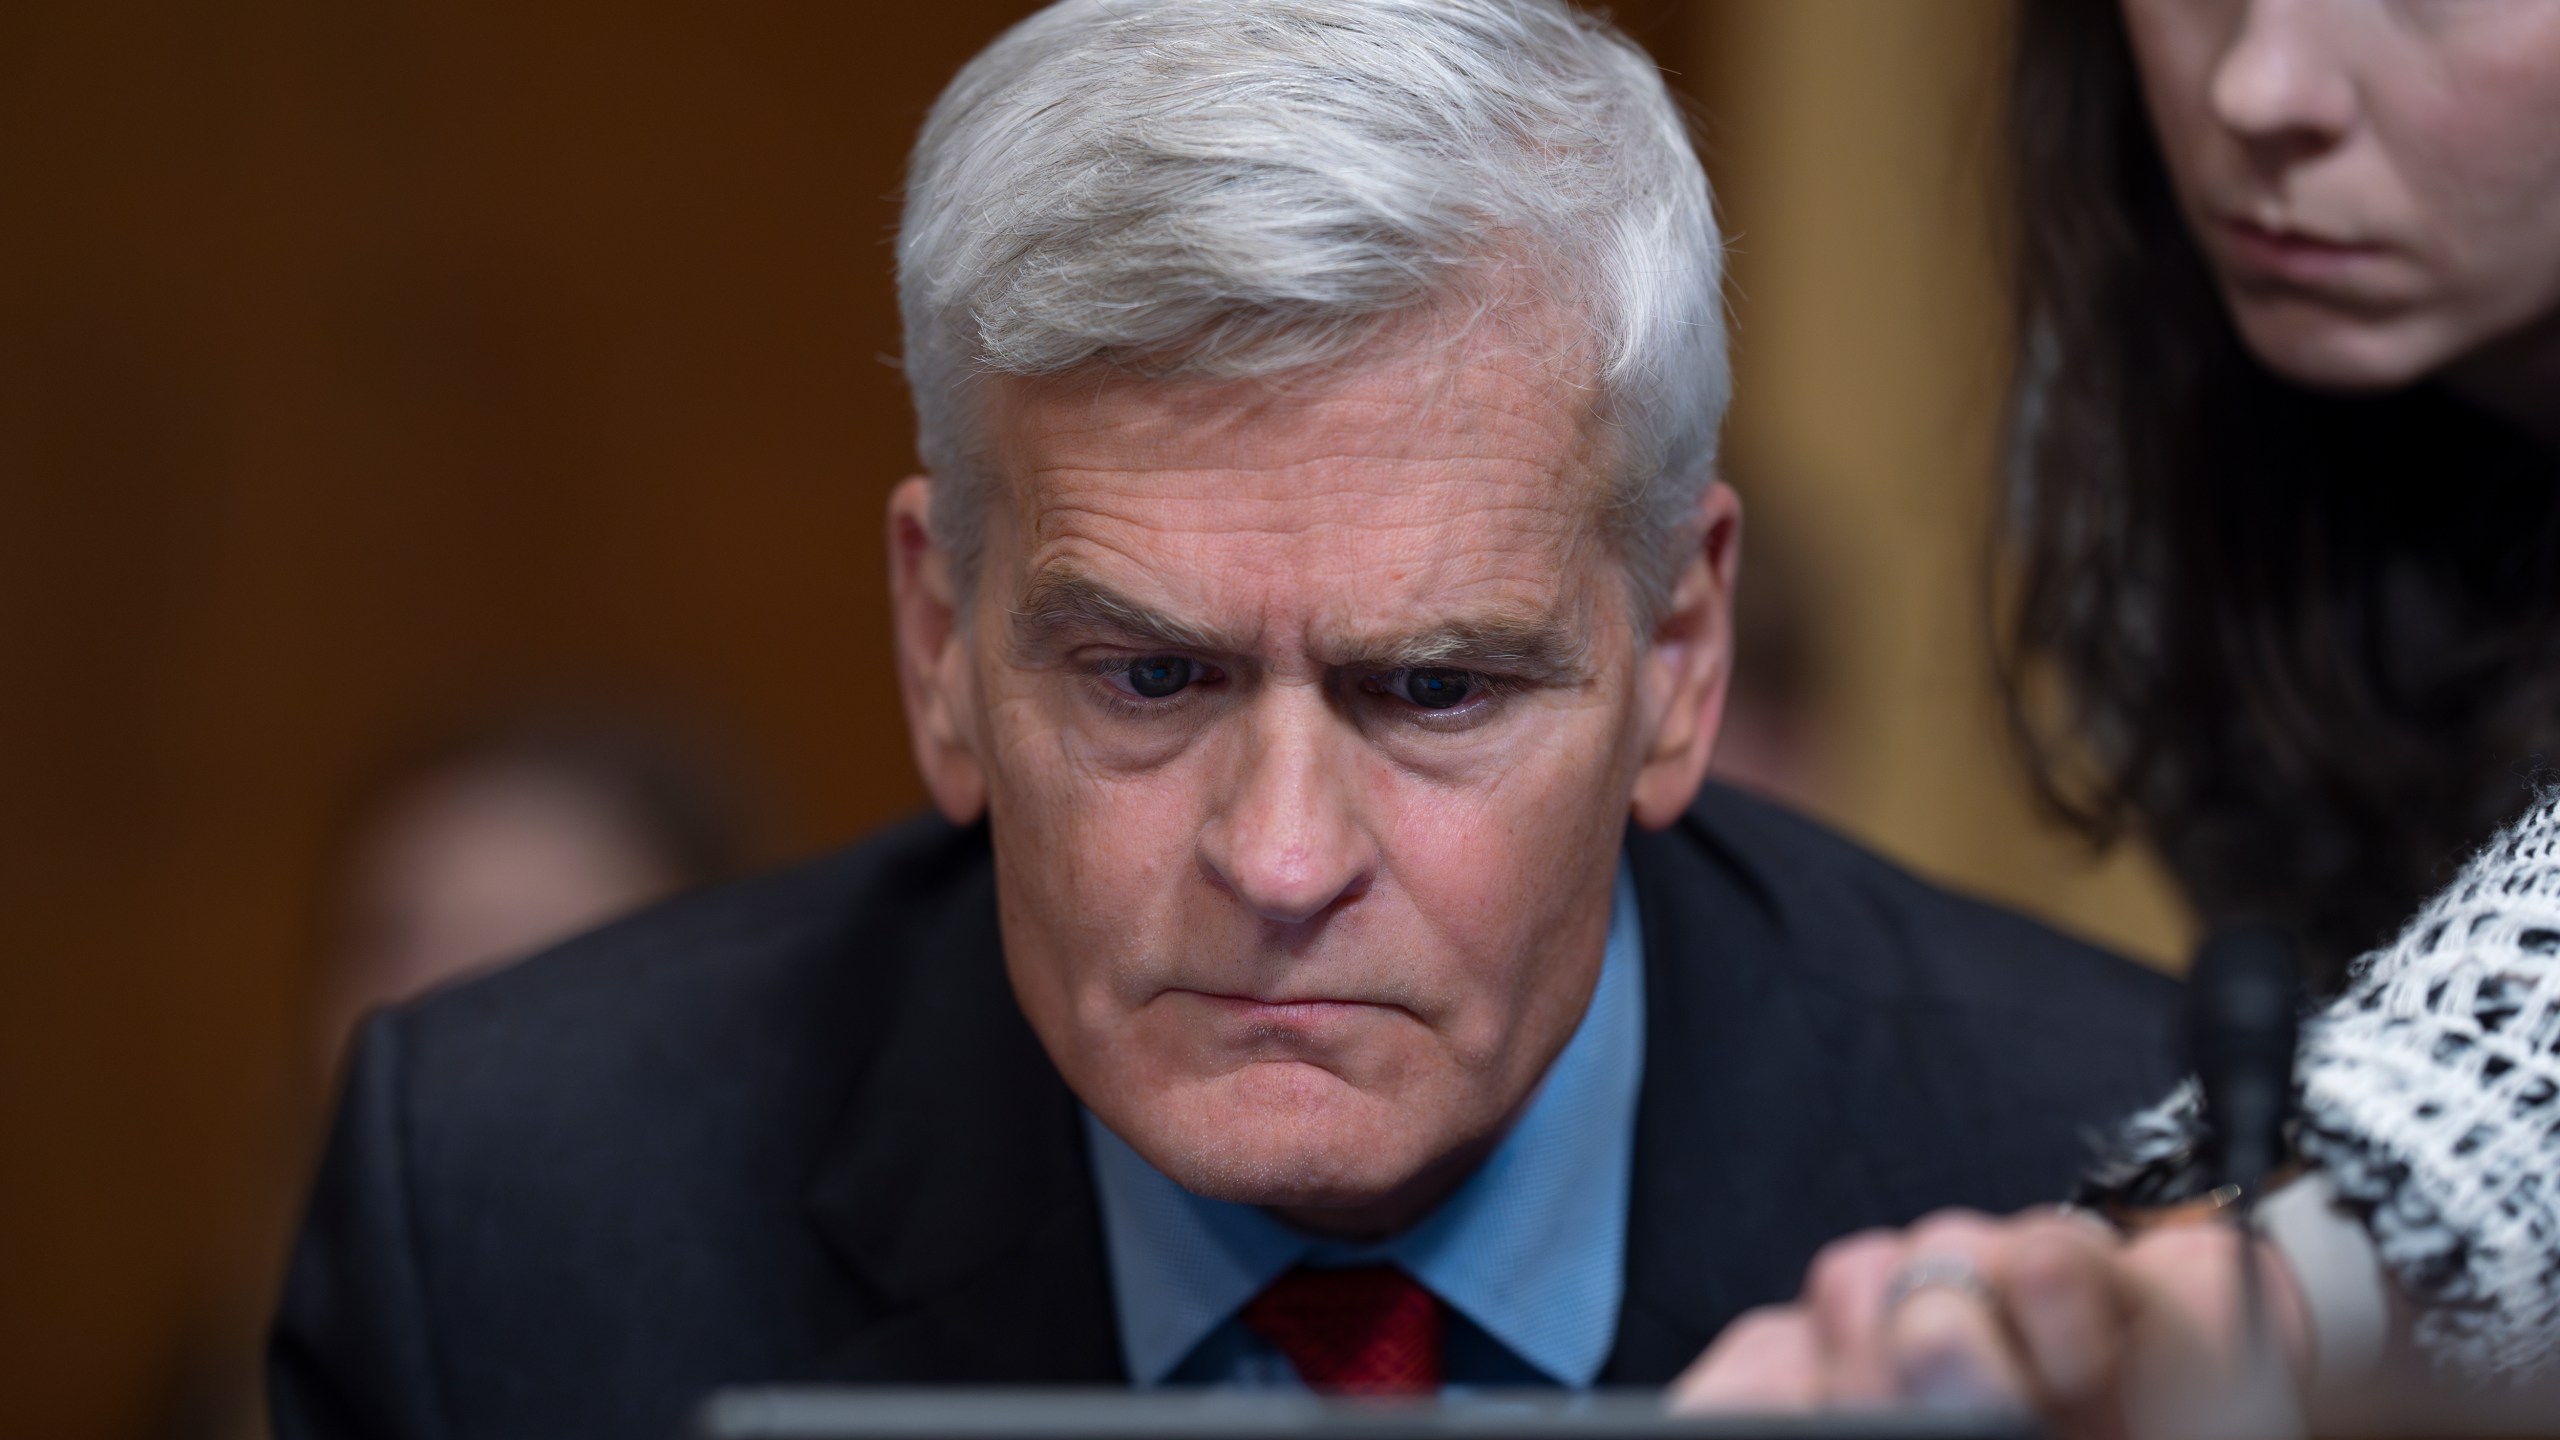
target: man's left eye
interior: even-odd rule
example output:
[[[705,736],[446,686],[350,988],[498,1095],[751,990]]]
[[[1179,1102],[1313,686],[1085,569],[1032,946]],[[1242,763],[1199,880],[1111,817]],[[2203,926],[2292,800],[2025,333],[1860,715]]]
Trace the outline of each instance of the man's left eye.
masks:
[[[1481,677],[1466,671],[1446,668],[1412,668],[1393,672],[1385,678],[1385,690],[1426,710],[1447,710],[1462,704],[1485,688]]]

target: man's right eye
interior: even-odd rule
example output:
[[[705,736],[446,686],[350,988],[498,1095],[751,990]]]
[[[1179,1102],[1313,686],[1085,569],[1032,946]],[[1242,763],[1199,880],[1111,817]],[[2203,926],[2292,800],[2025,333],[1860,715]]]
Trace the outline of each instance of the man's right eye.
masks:
[[[1128,663],[1125,674],[1129,689],[1141,698],[1160,699],[1172,696],[1192,684],[1195,678],[1195,666],[1187,659],[1175,655],[1138,658]]]

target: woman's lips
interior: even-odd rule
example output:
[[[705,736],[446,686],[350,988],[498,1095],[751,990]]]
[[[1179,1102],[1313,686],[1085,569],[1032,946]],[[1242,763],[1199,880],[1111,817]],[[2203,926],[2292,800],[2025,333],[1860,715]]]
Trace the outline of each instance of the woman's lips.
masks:
[[[2353,278],[2387,253],[2382,246],[2338,240],[2236,219],[2224,219],[2219,227],[2231,256],[2243,269],[2271,279],[2317,288]]]

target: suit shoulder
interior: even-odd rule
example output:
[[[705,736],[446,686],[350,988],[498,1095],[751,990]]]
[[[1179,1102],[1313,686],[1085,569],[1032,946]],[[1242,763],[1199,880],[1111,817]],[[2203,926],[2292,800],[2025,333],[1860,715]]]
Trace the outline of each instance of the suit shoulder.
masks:
[[[1752,1055],[1728,1083],[1787,1072],[1789,1123],[1865,1173],[1877,1204],[1860,1223],[1897,1223],[1948,1204],[2002,1210],[2064,1193],[2092,1155],[2090,1137],[2165,1090],[2177,1070],[2175,982],[2024,916],[1931,884],[1807,818],[1717,786],[1676,826],[1634,848],[1650,975],[1657,952],[1665,975],[1648,989],[1667,998],[1658,1029],[1678,1052],[1711,1053],[1720,1045]]]
[[[925,818],[900,824],[817,860],[666,901],[494,973],[436,991],[395,1011],[408,1087],[433,1129],[566,1135],[608,1113],[672,1116],[718,1108],[724,1096],[744,1106],[811,1090],[811,1066],[858,1063],[874,1020],[892,1009],[911,959],[932,945],[934,930],[967,925],[993,898],[983,832]]]
[[[2159,1032],[2174,1009],[2179,986],[2168,976],[2013,910],[1930,882],[1810,818],[1728,787],[1710,786],[1682,823],[1687,838],[1735,873],[1771,919],[1796,939],[1790,950],[1829,983],[1880,999],[2007,1012],[2042,1012],[2071,1025]]]

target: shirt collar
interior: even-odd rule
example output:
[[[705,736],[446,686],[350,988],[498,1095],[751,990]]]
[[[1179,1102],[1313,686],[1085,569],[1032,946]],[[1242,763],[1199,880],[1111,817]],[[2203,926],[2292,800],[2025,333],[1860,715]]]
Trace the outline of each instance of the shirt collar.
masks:
[[[1087,1111],[1085,1119],[1105,1231],[1123,1351],[1136,1384],[1159,1385],[1216,1328],[1293,1264],[1396,1263],[1521,1359],[1565,1386],[1587,1387],[1595,1381],[1613,1342],[1623,1293],[1627,1207],[1643,1056],[1643,942],[1631,873],[1621,861],[1601,973],[1588,1008],[1519,1120],[1478,1171],[1416,1226],[1382,1241],[1354,1244],[1309,1237],[1255,1207],[1202,1198],[1172,1182]]]

